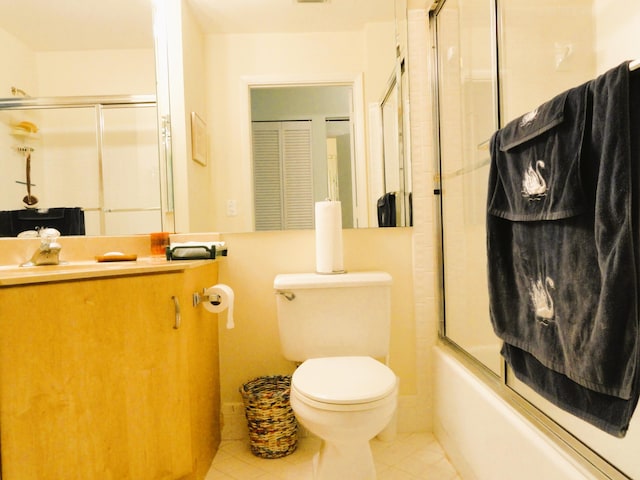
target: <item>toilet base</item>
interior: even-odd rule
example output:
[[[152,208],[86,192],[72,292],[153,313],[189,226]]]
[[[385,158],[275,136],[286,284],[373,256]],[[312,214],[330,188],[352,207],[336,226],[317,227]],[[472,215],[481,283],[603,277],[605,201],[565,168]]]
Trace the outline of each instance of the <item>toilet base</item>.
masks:
[[[336,444],[323,440],[319,452],[314,456],[313,463],[313,476],[314,480],[334,480],[338,479],[361,480],[376,480],[376,474],[372,452],[368,441],[353,442]]]

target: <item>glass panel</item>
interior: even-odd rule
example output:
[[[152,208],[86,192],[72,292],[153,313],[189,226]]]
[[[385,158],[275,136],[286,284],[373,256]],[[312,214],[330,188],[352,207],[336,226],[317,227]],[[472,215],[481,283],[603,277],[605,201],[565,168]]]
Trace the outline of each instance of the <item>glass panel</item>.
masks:
[[[527,0],[510,0],[499,2],[499,12],[501,23],[500,66],[502,125],[532,109],[561,92],[591,79],[638,53],[636,37],[640,22],[638,8],[623,0],[585,2],[581,0],[546,0],[535,2]],[[518,381],[508,371],[507,382],[516,391],[630,478],[640,478],[640,457],[636,454],[640,439],[640,420],[637,410],[625,439],[614,438],[546,401],[533,391]]]
[[[30,172],[32,194],[39,199],[36,208],[80,207],[85,211],[86,235],[108,235],[146,233],[162,229],[160,174],[157,138],[157,117],[155,105],[109,107],[98,104],[90,105],[83,103],[81,107],[76,105],[9,110],[0,111],[0,122],[10,126],[26,119],[38,127],[37,133],[10,135],[15,144],[10,153],[8,175],[4,178],[7,187],[2,196],[13,209],[24,208],[20,203],[26,191],[26,178],[24,152],[27,148],[31,151]]]
[[[438,47],[440,139],[445,312],[445,333],[447,337],[478,359],[496,373],[500,372],[499,342],[493,331],[489,320],[486,269],[485,211],[489,156],[488,144],[491,135],[497,128],[496,97],[496,70],[493,43],[493,2],[489,0],[448,0],[437,16],[437,41]]]
[[[105,233],[111,235],[126,233],[147,233],[161,230],[161,204],[159,160],[158,155],[157,111],[155,105],[150,107],[106,108],[102,110],[103,124],[102,155],[104,195],[104,206],[106,214]]]
[[[38,141],[34,143],[34,152],[31,159],[32,171],[32,179],[36,193],[40,200],[38,208],[73,207],[81,207],[86,210],[98,208],[100,203],[99,196],[100,189],[97,156],[95,109],[91,107],[81,108],[41,110],[33,110],[29,112],[40,128]],[[6,114],[18,116],[24,115],[22,110]]]
[[[533,2],[526,0],[499,1],[500,33],[500,100],[502,125],[542,104],[559,93],[591,79],[595,74],[594,29],[591,2],[582,0],[544,0]]]

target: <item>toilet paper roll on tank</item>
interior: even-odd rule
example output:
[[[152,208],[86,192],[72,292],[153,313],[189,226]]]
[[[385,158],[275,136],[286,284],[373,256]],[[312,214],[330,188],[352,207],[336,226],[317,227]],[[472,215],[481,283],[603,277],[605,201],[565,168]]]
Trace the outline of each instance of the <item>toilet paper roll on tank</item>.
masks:
[[[342,215],[341,202],[333,200],[326,200],[315,203],[315,229],[316,269],[317,273],[326,274],[333,274],[344,273],[343,256],[342,225]]]
[[[233,329],[235,326],[233,317],[234,297],[234,292],[231,287],[225,284],[217,284],[204,289],[203,294],[204,300],[203,305],[206,310],[212,313],[220,313],[228,309],[227,316],[226,329]]]

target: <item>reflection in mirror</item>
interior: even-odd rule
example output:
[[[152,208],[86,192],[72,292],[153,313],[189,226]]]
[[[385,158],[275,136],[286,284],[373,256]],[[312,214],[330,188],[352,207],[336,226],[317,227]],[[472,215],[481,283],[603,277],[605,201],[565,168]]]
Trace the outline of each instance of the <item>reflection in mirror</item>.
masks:
[[[251,88],[252,149],[253,155],[255,230],[277,230],[314,228],[314,203],[326,199],[339,200],[343,206],[342,224],[344,228],[351,228],[358,213],[354,211],[355,175],[352,171],[351,114],[352,86],[327,85]]]
[[[158,55],[160,72],[184,73],[191,82],[188,90],[178,81],[171,102],[183,97],[185,111],[200,111],[210,127],[210,167],[205,171],[196,169],[187,159],[187,153],[173,151],[163,139],[160,150],[170,163],[173,157],[175,172],[159,169],[164,192],[176,191],[176,219],[173,215],[172,193],[164,193],[162,203],[163,219],[175,220],[186,231],[205,228],[221,231],[249,231],[254,229],[250,143],[249,122],[244,122],[244,93],[238,94],[244,76],[290,76],[320,78],[361,75],[361,95],[353,100],[361,116],[378,101],[395,60],[397,44],[405,45],[404,30],[397,30],[394,9],[401,5],[400,16],[406,15],[406,1],[370,0],[364,9],[360,0],[335,0],[322,4],[298,4],[290,0],[215,2],[200,0],[178,1],[182,14],[169,16],[156,33],[184,29],[184,35],[172,35],[171,46],[186,42],[188,47],[177,55]],[[18,2],[0,2],[0,58],[5,66],[0,73],[0,97],[10,97],[10,87],[14,86],[35,98],[79,96],[146,95],[156,93],[156,77],[150,0],[86,0],[79,2],[72,0],[22,0]],[[363,121],[352,130],[356,161],[361,154],[363,163],[373,157],[370,127]],[[359,201],[354,225],[376,225],[375,209],[362,211],[364,203]],[[14,153],[15,140],[0,132],[0,148]],[[356,177],[359,195],[368,195],[368,178]],[[199,214],[192,204],[214,204],[215,211]],[[163,108],[159,114],[165,120],[160,131],[168,131],[169,112]],[[43,152],[41,144],[34,158],[33,175],[41,175],[36,157]],[[186,142],[188,133],[173,129],[175,139]],[[182,123],[179,113],[174,112],[172,127]],[[173,64],[169,56],[184,58],[185,64]],[[192,88],[196,78],[203,86],[202,91]],[[136,233],[139,225],[135,222],[128,233]],[[158,106],[167,99],[164,94],[158,96]],[[8,204],[3,206],[0,199],[0,210],[14,208]],[[230,200],[238,210],[226,209]],[[44,183],[34,180],[38,190]],[[173,230],[172,226],[163,225],[163,229]]]
[[[403,61],[399,59],[380,104],[380,111],[382,127],[382,159],[381,178],[376,182],[372,181],[373,196],[376,200],[377,214],[377,225],[381,227],[412,226],[412,190],[410,160],[409,152],[410,148],[409,141],[406,135],[408,131],[408,117],[407,113],[408,98],[404,97],[408,94],[407,76]]]
[[[28,214],[34,219],[33,229],[47,226],[54,220],[48,213],[61,208],[80,208],[83,212],[85,229],[77,231],[71,230],[64,234],[112,235],[149,232],[161,230],[160,193],[156,111],[154,96],[125,97],[59,97],[48,99],[0,100],[0,125],[9,127],[8,135],[13,143],[8,154],[3,157],[5,174],[1,201],[4,208],[0,213],[5,228],[0,228],[0,236],[15,236],[21,233],[13,228],[9,219],[22,215],[25,206],[36,211]],[[34,192],[37,202],[26,205],[22,191]],[[20,173],[26,160],[33,167],[26,180]],[[24,150],[29,152],[29,158],[22,158]],[[21,125],[32,126],[27,133]]]
[[[189,0],[189,4],[206,39],[205,44],[207,122],[210,127],[210,155],[213,172],[212,194],[217,207],[213,215],[215,230],[233,232],[255,231],[256,227],[251,115],[249,110],[250,92],[255,88],[320,85],[353,84],[351,125],[352,163],[351,195],[354,227],[377,226],[376,202],[383,192],[372,198],[371,173],[382,168],[381,138],[371,120],[372,110],[380,108],[380,101],[389,77],[395,71],[397,38],[394,7],[398,2],[387,0],[371,0],[364,9],[361,2],[352,0],[335,0],[321,4],[304,4],[286,0],[270,2],[268,7],[253,3],[255,8],[246,7],[250,2],[240,1],[217,5],[201,0]],[[327,179],[319,181],[323,190],[313,190],[314,197],[321,198],[327,187]],[[259,21],[263,7],[273,22]],[[339,191],[341,203],[350,196],[347,192]],[[349,115],[340,114],[333,117],[345,118]]]
[[[146,0],[86,0],[82,2],[34,0],[0,3],[0,58],[5,67],[0,73],[0,143],[0,167],[4,173],[0,193],[0,212],[24,209],[23,199],[26,189],[24,148],[31,149],[31,188],[38,202],[33,208],[80,207],[85,211],[86,233],[91,235],[143,233],[161,229],[158,136],[155,101],[155,62],[151,2]],[[37,131],[23,132],[16,128],[22,121],[36,125]]]

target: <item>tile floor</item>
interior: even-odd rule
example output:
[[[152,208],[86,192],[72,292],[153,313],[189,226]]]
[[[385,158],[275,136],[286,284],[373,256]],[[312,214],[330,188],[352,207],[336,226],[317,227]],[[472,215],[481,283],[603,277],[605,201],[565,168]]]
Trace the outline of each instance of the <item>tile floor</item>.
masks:
[[[312,479],[311,466],[312,458],[319,448],[319,439],[312,437],[306,437],[299,440],[297,450],[291,455],[278,459],[262,459],[251,454],[248,441],[223,441],[208,473],[205,480],[308,480]],[[437,440],[429,433],[413,433],[411,434],[398,434],[393,442],[387,443],[374,439],[371,444],[379,480],[461,480],[461,478],[449,462]]]

